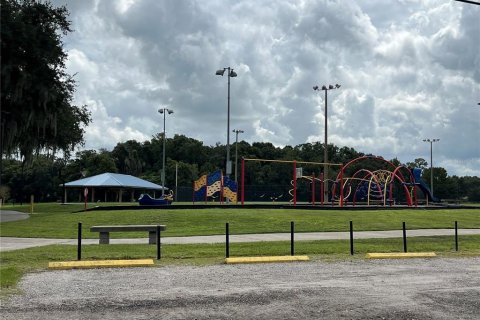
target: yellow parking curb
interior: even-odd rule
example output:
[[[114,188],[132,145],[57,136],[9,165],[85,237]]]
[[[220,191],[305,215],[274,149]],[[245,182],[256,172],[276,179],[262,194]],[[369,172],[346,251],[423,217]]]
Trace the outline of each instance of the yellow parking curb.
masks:
[[[103,268],[128,267],[137,267],[150,266],[154,265],[153,259],[138,259],[136,260],[106,260],[84,261],[77,261],[55,262],[49,262],[48,269],[56,270],[77,269]]]
[[[306,256],[264,256],[262,257],[244,257],[226,258],[225,261],[226,264],[233,264],[254,263],[264,263],[283,262],[304,261],[308,261],[310,257]]]
[[[437,255],[433,252],[416,252],[414,253],[368,253],[366,254],[366,258],[371,259],[389,259],[408,258],[421,258],[434,257]]]

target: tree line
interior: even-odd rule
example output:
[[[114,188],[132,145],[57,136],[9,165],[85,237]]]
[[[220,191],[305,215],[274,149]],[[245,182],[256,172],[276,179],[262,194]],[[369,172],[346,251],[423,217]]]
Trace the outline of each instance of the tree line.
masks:
[[[5,184],[2,188],[3,198],[18,202],[26,202],[32,194],[37,201],[60,201],[63,194],[62,187],[63,183],[107,172],[126,174],[135,176],[161,185],[163,135],[159,134],[142,143],[134,140],[118,143],[112,150],[85,150],[77,152],[74,157],[60,157],[50,154],[37,154],[29,163],[15,158],[7,158],[3,163],[2,180]],[[176,185],[180,201],[191,201],[192,182],[202,175],[225,168],[226,154],[226,146],[218,143],[213,146],[207,146],[201,141],[179,134],[165,140],[166,158],[166,186],[173,189]],[[238,149],[238,166],[241,158],[284,160],[292,160],[321,163],[323,159],[323,143],[306,143],[293,146],[276,147],[270,142],[258,142],[250,143],[243,141],[230,145],[233,156]],[[264,194],[270,198],[276,194],[288,191],[292,177],[292,165],[287,163],[248,161],[245,167],[245,185],[256,188],[259,198]],[[434,167],[435,195],[443,199],[480,201],[480,178],[449,176],[444,168]],[[344,164],[365,154],[348,147],[340,147],[330,144],[327,149],[331,163]],[[404,165],[412,167],[419,167],[423,169],[422,177],[428,185],[430,181],[430,170],[426,161],[420,158]],[[384,165],[374,161],[365,161],[350,167],[350,174],[361,168],[370,170],[387,169]],[[323,166],[315,164],[297,165],[303,168],[303,175],[319,175],[323,170]],[[330,178],[334,178],[339,168],[331,166]],[[396,165],[402,165],[397,159],[390,159]],[[231,159],[235,167],[235,156]]]

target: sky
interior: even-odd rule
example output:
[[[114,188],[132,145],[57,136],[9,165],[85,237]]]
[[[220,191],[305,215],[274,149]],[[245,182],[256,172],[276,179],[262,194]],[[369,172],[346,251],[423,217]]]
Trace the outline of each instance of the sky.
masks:
[[[430,165],[430,144],[423,139],[440,139],[433,144],[433,165],[444,167],[449,175],[480,176],[480,29],[480,6],[449,0],[362,0],[358,1],[310,0],[202,0],[115,0],[53,0],[54,5],[65,5],[69,9],[73,32],[63,38],[65,50],[68,54],[67,71],[77,82],[74,104],[88,106],[94,120],[86,129],[86,149],[112,149],[118,143],[133,139],[142,142],[163,131],[163,116],[156,111],[160,108],[171,108],[175,113],[166,116],[166,136],[182,134],[210,145],[227,144],[227,105],[228,77],[215,75],[216,70],[231,66],[238,75],[230,83],[230,130],[242,129],[239,139],[249,142],[270,142],[278,147],[313,142],[324,142],[324,91],[313,91],[313,86],[341,84],[340,88],[328,91],[328,142],[391,159],[396,158],[405,163],[423,157]],[[230,143],[235,142],[235,133],[230,133]]]

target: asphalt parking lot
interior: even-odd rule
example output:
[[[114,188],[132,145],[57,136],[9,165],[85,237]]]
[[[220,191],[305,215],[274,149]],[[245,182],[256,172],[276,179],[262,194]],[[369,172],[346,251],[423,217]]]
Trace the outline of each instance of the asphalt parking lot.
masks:
[[[3,319],[225,319],[445,319],[479,319],[480,301],[480,258],[434,258],[430,259],[390,260],[358,260],[335,262],[278,263],[272,264],[195,266],[176,266],[143,268],[49,271],[29,274],[19,283],[23,293],[3,301],[0,309]]]

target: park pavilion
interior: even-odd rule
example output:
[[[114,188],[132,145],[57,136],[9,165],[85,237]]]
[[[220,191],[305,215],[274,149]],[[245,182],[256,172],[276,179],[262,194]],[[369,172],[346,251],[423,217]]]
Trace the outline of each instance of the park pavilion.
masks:
[[[105,202],[113,200],[115,201],[122,202],[129,194],[129,201],[135,201],[141,193],[153,193],[153,197],[155,197],[155,192],[163,189],[168,190],[166,187],[129,175],[113,173],[105,173],[65,183],[64,187],[64,201],[67,202],[67,189],[77,189],[79,192],[79,199],[84,199],[85,193],[88,198],[87,202],[105,201]]]

